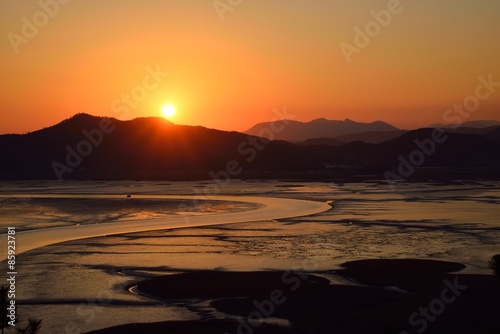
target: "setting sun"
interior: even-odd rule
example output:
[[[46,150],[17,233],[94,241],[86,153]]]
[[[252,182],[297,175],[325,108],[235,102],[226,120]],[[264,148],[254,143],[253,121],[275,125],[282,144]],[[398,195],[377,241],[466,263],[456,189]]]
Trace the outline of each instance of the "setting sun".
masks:
[[[173,117],[175,114],[175,107],[171,105],[166,105],[162,107],[162,113],[164,117],[169,118]]]

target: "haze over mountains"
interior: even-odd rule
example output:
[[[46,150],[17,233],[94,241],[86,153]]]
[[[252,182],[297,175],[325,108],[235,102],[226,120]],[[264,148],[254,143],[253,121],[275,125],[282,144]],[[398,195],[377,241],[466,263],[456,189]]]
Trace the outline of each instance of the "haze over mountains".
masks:
[[[474,121],[468,121],[460,124],[460,127],[467,128],[484,128],[496,126],[500,126],[500,121],[492,120],[478,120]],[[443,128],[453,128],[457,126],[456,124],[434,124],[429,126],[434,128],[438,127]]]
[[[323,144],[333,146],[338,146],[348,142],[359,141],[377,144],[400,136],[409,131],[398,128],[385,122],[379,121],[368,123],[357,122],[347,119],[342,121],[338,120],[329,120],[322,118],[307,122],[301,122],[290,120],[286,120],[287,126],[283,131],[273,133],[274,140],[283,140],[307,145],[312,144]],[[500,125],[500,121],[490,120],[467,121],[459,125],[455,124],[443,125],[445,124],[435,124],[429,125],[429,128],[445,128],[453,131],[457,133],[480,134],[485,134],[492,128]],[[251,135],[259,136],[262,131],[271,127],[272,122],[258,123],[244,133]]]
[[[500,126],[477,129],[461,127],[457,130],[422,129],[410,131],[400,130],[386,123],[378,122],[366,124],[349,121],[334,121],[318,120],[311,123],[319,126],[321,136],[334,135],[335,139],[314,135],[308,123],[302,134],[313,137],[299,143],[267,139],[247,134],[209,129],[199,126],[175,125],[162,118],[140,118],[128,121],[79,114],[51,127],[23,135],[0,135],[0,179],[162,179],[167,180],[212,179],[223,185],[230,178],[269,178],[340,179],[360,178],[383,179],[389,175],[392,179],[430,178],[437,179],[457,177],[470,178],[498,178],[500,173]],[[280,133],[301,140],[289,127],[295,130],[301,128],[303,124],[280,121],[274,125],[276,138]],[[268,134],[273,124],[269,124],[266,132],[264,122],[253,130]],[[341,134],[329,131],[336,127]],[[367,132],[348,133],[349,130]]]
[[[397,131],[399,129],[387,123],[379,121],[368,123],[361,123],[346,119],[344,121],[330,120],[321,118],[308,122],[301,122],[288,120],[286,128],[282,131],[275,133],[275,139],[284,140],[294,142],[298,142],[316,138],[335,138],[340,136],[347,135],[370,132],[384,132]],[[262,129],[270,128],[272,122],[267,122],[258,124],[244,132],[250,135],[258,136]]]

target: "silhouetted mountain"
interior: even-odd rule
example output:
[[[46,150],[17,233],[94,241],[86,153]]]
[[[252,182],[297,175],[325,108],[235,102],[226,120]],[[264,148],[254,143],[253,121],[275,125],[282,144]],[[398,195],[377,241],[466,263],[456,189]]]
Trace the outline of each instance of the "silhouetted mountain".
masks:
[[[350,134],[344,135],[334,138],[315,138],[306,140],[298,143],[304,145],[326,145],[334,147],[340,146],[350,142],[361,141],[361,142],[377,144],[399,137],[403,134],[409,132],[406,130],[398,130],[394,131],[387,131],[367,132]]]
[[[310,139],[300,142],[296,144],[307,146],[314,145],[324,145],[334,147],[340,146],[345,144],[345,142],[336,139],[330,138],[312,138],[314,139]]]
[[[489,127],[479,128],[470,127],[466,127],[446,128],[442,128],[449,132],[464,134],[474,134],[484,136],[491,132],[495,129],[499,127],[497,126],[493,126]]]
[[[441,180],[468,179],[500,179],[500,156],[494,152],[500,151],[500,144],[488,138],[479,135],[457,134],[450,132],[444,134],[446,139],[440,143],[433,142],[433,129],[419,129],[407,133],[399,137],[380,144],[372,144],[361,142],[351,142],[339,147],[330,148],[331,159],[328,166],[333,171],[342,171],[340,175],[364,179],[370,175],[376,175],[382,178],[393,180],[424,179]]]
[[[500,126],[500,121],[492,120],[478,120],[474,121],[469,121],[459,124],[433,124],[428,127],[431,128],[458,128],[462,127],[467,128],[485,128],[489,127]]]
[[[369,132],[350,134],[340,136],[335,138],[335,139],[346,143],[350,142],[359,141],[367,143],[371,143],[375,144],[384,142],[398,137],[409,131],[403,130],[397,130],[395,131],[383,131]]]
[[[343,135],[368,132],[372,132],[395,131],[399,129],[384,122],[378,121],[370,123],[360,123],[347,119],[343,121],[328,120],[321,118],[306,123],[289,120],[285,121],[287,124],[283,131],[274,134],[275,139],[284,140],[294,142],[299,142],[316,138],[336,138]],[[273,122],[261,123],[244,132],[250,135],[259,136],[263,136],[267,129],[273,129]]]
[[[209,173],[229,170],[234,174],[232,169],[247,173],[271,171],[301,170],[308,165],[298,147],[285,142],[273,142],[239,133],[215,130],[197,126],[187,126],[175,125],[162,118],[140,118],[129,121],[121,121],[111,118],[94,117],[86,114],[79,114],[54,126],[24,135],[0,135],[0,179],[55,179],[58,173],[63,179],[93,178],[116,179],[176,179],[209,178]],[[232,160],[238,162],[238,166],[228,165]],[[251,161],[251,169],[244,169]]]
[[[224,185],[229,178],[293,178],[322,180],[336,178],[384,178],[385,172],[398,170],[402,160],[415,162],[415,172],[403,178],[489,178],[500,177],[500,139],[500,127],[494,128],[485,135],[453,133],[452,129],[443,134],[436,129],[421,129],[407,132],[396,138],[377,144],[367,143],[358,141],[334,146],[328,143],[339,144],[335,139],[312,140],[308,143],[296,144],[278,140],[272,141],[240,133],[215,130],[197,126],[187,126],[175,125],[162,118],[140,118],[128,121],[79,114],[54,126],[23,135],[0,135],[0,179],[166,179],[175,180],[198,179],[214,179]]]
[[[458,134],[447,131],[443,134],[444,142],[438,143],[432,141],[434,129],[422,129],[411,131],[397,138],[378,145],[377,153],[382,157],[386,151],[387,157],[396,157],[401,155],[409,157],[412,152],[416,150],[423,151],[423,143],[419,146],[416,141],[429,144],[429,148],[433,145],[435,145],[435,151],[426,158],[425,167],[454,167],[458,168],[473,167],[498,166],[499,158],[494,153],[500,146],[490,139],[479,135],[469,134]],[[434,144],[430,144],[431,140]]]
[[[485,135],[485,136],[499,143],[500,143],[500,126],[496,127],[490,128],[487,128],[492,130],[487,133]]]

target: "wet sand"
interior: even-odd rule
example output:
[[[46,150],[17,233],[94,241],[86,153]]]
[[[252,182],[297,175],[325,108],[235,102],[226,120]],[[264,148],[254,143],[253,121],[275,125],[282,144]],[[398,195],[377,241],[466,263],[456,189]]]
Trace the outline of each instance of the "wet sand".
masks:
[[[17,243],[16,254],[20,254],[27,251],[52,244],[73,240],[110,235],[158,230],[183,228],[258,221],[264,220],[283,219],[310,215],[330,210],[331,206],[327,203],[304,200],[264,197],[240,196],[185,196],[167,195],[161,196],[157,195],[152,198],[173,199],[180,199],[198,201],[208,200],[233,201],[260,205],[257,209],[248,211],[207,215],[201,215],[124,221],[125,222],[88,225],[84,225],[34,230],[16,233],[16,239]],[[118,195],[76,195],[72,197],[87,198],[117,198]],[[62,195],[51,194],[53,195],[38,195],[39,197],[62,198],[67,198],[68,194]],[[0,260],[6,259],[6,250],[2,249]],[[4,233],[0,238],[1,245],[5,242],[6,236]],[[145,194],[139,198],[149,198]],[[9,197],[15,198],[14,194]],[[31,197],[36,196],[31,193]],[[27,195],[18,195],[22,197]]]
[[[128,197],[124,196],[117,198],[83,198],[70,195],[66,198],[40,197],[7,197],[0,195],[0,229],[15,224],[17,232],[37,229],[101,223],[119,222],[129,220],[164,218],[169,216],[196,215],[235,212],[256,209],[259,205],[248,203],[220,201],[199,201],[195,203],[191,200],[181,200],[150,198],[142,198],[134,196]]]

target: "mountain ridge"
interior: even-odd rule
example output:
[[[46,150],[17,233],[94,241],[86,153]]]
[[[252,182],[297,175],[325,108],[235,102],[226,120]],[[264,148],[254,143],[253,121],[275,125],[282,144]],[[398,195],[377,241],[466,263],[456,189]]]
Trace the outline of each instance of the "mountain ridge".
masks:
[[[312,140],[300,143],[293,143],[281,140],[271,140],[242,133],[210,129],[200,126],[176,125],[162,118],[138,118],[127,122],[107,117],[97,117],[86,114],[79,114],[52,126],[22,135],[0,135],[0,180],[48,179],[94,179],[111,180],[118,179],[179,180],[212,179],[223,185],[231,178],[278,178],[323,180],[334,178],[350,179],[367,177],[381,179],[386,171],[397,168],[401,157],[408,160],[421,148],[418,143],[434,146],[433,150],[408,178],[438,177],[443,178],[485,178],[500,177],[500,127],[487,128],[477,133],[461,133],[448,129],[443,130],[427,128],[409,131],[403,131],[401,135],[376,143],[369,143],[358,140],[344,143],[334,139]],[[448,139],[442,143],[430,143],[435,131],[442,131]],[[446,168],[447,172],[436,174],[432,168]]]
[[[462,123],[456,124],[444,124],[438,123],[429,125],[428,127],[431,128],[437,128],[435,127],[444,128],[451,128],[458,129],[462,127],[475,128],[483,128],[496,126],[500,126],[500,121],[494,120],[476,120],[474,121],[467,121]]]

